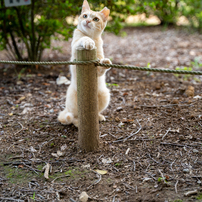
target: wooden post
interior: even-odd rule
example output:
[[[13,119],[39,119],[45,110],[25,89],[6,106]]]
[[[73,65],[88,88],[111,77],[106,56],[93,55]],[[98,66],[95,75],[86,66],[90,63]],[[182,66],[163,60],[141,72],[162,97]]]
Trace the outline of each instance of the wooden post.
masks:
[[[79,146],[82,150],[87,152],[97,150],[99,146],[99,130],[98,107],[98,92],[97,88],[98,83],[97,78],[97,68],[93,63],[88,65],[77,65],[77,93],[78,105],[79,135],[78,140]],[[97,58],[96,53],[96,49],[91,50],[87,50],[83,48],[77,48],[77,61],[81,61],[96,60]]]

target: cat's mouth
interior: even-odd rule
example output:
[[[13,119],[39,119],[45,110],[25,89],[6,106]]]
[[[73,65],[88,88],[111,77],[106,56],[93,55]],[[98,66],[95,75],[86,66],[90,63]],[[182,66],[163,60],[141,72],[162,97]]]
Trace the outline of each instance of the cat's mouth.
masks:
[[[83,26],[90,29],[92,28],[87,24],[85,25]]]

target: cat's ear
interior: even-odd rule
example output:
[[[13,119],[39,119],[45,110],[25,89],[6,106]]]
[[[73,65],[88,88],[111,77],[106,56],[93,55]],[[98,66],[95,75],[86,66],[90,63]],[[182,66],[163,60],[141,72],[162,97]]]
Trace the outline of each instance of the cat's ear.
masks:
[[[82,9],[82,13],[86,11],[90,10],[90,7],[87,1],[88,0],[84,0],[83,2]]]
[[[102,11],[99,12],[102,14],[104,22],[105,20],[106,22],[109,16],[110,12],[110,11],[106,6]]]

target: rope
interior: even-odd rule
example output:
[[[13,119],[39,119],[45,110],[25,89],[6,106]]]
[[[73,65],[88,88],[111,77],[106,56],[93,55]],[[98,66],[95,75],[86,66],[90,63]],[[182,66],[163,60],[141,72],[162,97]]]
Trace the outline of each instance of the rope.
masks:
[[[86,65],[94,63],[98,63],[100,61],[98,60],[81,61],[42,61],[44,62],[36,61],[10,61],[0,60],[0,63],[5,64],[10,64],[25,65],[64,65],[66,64],[71,65],[82,64]]]
[[[150,68],[144,67],[140,67],[128,65],[107,64],[99,63],[99,60],[81,61],[51,61],[53,62],[47,61],[43,62],[35,61],[37,62],[31,61],[10,61],[0,60],[0,63],[5,64],[9,64],[28,65],[62,65],[66,64],[71,65],[86,65],[94,63],[96,67],[97,66],[100,66],[117,68],[122,69],[136,70],[143,71],[155,72],[168,73],[183,74],[198,75],[202,75],[202,71],[194,71],[178,70],[162,69]]]

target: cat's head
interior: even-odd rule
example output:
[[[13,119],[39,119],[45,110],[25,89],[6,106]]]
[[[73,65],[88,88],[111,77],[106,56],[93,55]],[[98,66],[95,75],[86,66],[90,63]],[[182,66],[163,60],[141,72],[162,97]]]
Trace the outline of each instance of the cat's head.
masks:
[[[107,23],[108,15],[109,17],[110,10],[106,7],[101,11],[100,12],[96,12],[91,10],[87,1],[88,0],[84,0],[81,14],[78,19],[78,24],[77,28],[84,33],[89,36],[94,38],[95,37],[100,36],[103,31]]]

